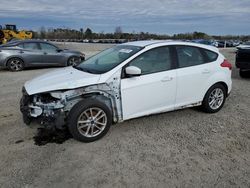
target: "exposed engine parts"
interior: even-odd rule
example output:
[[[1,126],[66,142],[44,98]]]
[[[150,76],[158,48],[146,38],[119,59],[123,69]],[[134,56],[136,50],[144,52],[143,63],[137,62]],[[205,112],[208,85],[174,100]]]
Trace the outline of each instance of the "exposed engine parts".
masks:
[[[26,124],[29,124],[31,120],[35,119],[39,121],[39,123],[45,126],[56,127],[56,128],[63,129],[66,122],[67,115],[73,106],[77,103],[85,98],[95,98],[96,100],[105,101],[106,105],[113,111],[113,121],[115,122],[122,121],[122,117],[120,87],[120,77],[119,72],[116,76],[116,73],[108,82],[104,84],[92,85],[87,87],[75,89],[64,91],[55,91],[38,94],[36,94],[29,96],[23,87],[23,96],[21,100],[21,110],[23,114],[23,118]]]

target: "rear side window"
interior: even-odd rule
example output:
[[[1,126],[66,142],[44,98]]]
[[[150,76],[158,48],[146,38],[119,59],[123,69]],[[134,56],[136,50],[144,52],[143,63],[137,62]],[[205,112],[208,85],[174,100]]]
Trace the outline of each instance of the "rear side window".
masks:
[[[204,50],[205,53],[208,59],[208,62],[212,62],[217,60],[218,54],[209,50]]]
[[[179,64],[179,68],[189,67],[191,66],[200,65],[205,63],[205,59],[200,49],[196,47],[188,46],[176,46],[178,60]]]
[[[39,50],[39,48],[37,44],[38,43],[24,43],[23,46],[24,49],[31,50]]]

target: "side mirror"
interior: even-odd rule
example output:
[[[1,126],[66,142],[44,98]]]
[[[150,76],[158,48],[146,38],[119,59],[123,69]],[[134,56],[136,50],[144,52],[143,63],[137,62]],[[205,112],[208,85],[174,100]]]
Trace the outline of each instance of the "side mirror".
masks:
[[[56,50],[58,53],[64,51],[62,49],[58,49]]]
[[[125,68],[125,72],[128,77],[139,76],[141,75],[141,69],[135,66],[129,66]]]

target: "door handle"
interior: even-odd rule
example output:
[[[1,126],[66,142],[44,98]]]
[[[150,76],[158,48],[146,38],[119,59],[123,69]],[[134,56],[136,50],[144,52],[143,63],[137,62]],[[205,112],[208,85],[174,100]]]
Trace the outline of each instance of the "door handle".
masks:
[[[210,70],[209,69],[205,69],[201,72],[204,74],[206,74],[210,73]]]
[[[173,80],[173,77],[167,76],[168,77],[165,77],[160,81],[165,82]]]
[[[25,52],[23,51],[18,52],[21,53],[21,54]]]
[[[44,55],[47,55],[47,52],[44,52]]]

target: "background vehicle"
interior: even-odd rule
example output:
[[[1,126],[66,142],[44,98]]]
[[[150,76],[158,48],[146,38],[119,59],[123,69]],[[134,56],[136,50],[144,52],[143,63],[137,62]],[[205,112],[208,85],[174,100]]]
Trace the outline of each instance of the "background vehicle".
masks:
[[[25,30],[19,31],[17,30],[16,25],[6,24],[4,29],[1,25],[0,30],[0,44],[4,44],[10,41],[14,40],[18,40],[31,39],[33,35],[32,32],[26,31]]]
[[[250,48],[239,48],[236,54],[236,58],[235,63],[236,63],[236,67],[240,69],[239,72],[241,77],[250,77]]]
[[[249,41],[247,42],[246,42],[242,44],[241,43],[238,47],[237,45],[237,49],[243,49],[247,48],[250,49],[250,41]]]
[[[104,136],[107,132],[112,122],[115,123],[130,119],[152,114],[159,113],[196,106],[201,106],[204,111],[210,113],[218,112],[223,106],[225,101],[231,90],[231,72],[232,66],[216,48],[211,46],[185,42],[167,41],[138,41],[118,45],[102,52],[88,59],[84,62],[75,67],[71,67],[51,72],[36,78],[25,83],[23,90],[23,95],[20,108],[24,118],[24,122],[28,124],[33,120],[37,120],[43,123],[43,125],[60,129],[67,127],[75,139],[86,142],[94,141]]]
[[[12,71],[21,71],[26,67],[59,66],[74,66],[78,64],[85,59],[85,55],[79,51],[65,50],[61,49],[54,45],[48,42],[36,40],[23,40],[21,41],[14,41],[0,46],[0,66],[5,67]]]
[[[203,44],[209,45],[213,46],[218,47],[218,42],[213,40],[198,39],[194,40],[191,41],[193,42]]]

